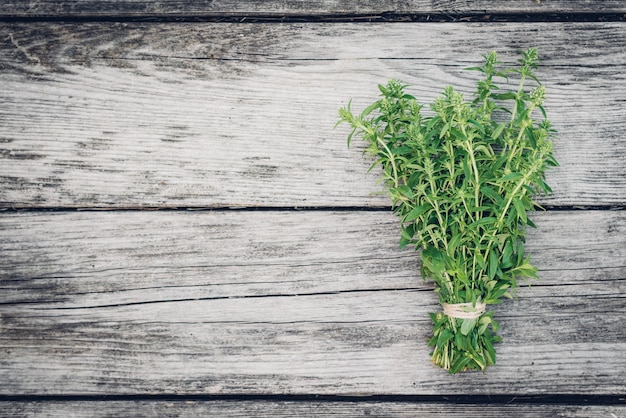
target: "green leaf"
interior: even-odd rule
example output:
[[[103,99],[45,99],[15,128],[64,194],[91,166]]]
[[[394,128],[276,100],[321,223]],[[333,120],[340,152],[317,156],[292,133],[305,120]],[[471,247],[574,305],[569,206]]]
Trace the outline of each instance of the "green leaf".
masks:
[[[461,333],[462,334],[466,336],[473,330],[476,324],[477,320],[477,319],[473,318],[475,319],[464,319],[462,320]]]
[[[498,259],[496,253],[493,251],[491,251],[488,257],[489,261],[488,272],[488,276],[489,280],[493,280],[496,275],[498,268]]]
[[[392,154],[397,155],[404,155],[409,154],[413,152],[413,150],[411,147],[407,146],[400,146],[402,147],[395,148],[391,150]]]
[[[462,139],[463,140],[467,140],[467,136],[460,131],[460,130],[453,127],[452,126],[449,130],[451,135],[456,138]]]
[[[471,223],[471,224],[467,227],[471,229],[481,226],[487,225],[491,223],[494,223],[498,220],[494,217],[485,217]]]
[[[507,293],[507,289],[511,286],[509,284],[503,283],[495,287],[493,291],[489,293],[489,300],[493,300],[497,301],[503,296]],[[487,302],[491,304],[493,302]]]
[[[439,336],[437,340],[437,345],[438,347],[442,347],[450,340],[454,337],[454,334],[448,329],[444,329]]]
[[[461,355],[451,366],[449,372],[449,373],[453,374],[463,370],[472,360],[469,356],[465,355]]]
[[[517,216],[517,211],[515,207],[516,206],[514,206],[509,209],[509,214],[508,214],[506,223],[509,228],[513,228],[513,224],[517,221],[518,217]]]
[[[454,345],[456,346],[458,350],[465,351],[467,348],[467,338],[461,333],[459,332],[454,335]]]
[[[512,270],[512,273],[519,276],[531,278],[537,278],[537,269],[529,263],[527,262],[526,262],[521,265],[517,267]]]
[[[489,338],[484,338],[483,342],[485,349],[485,353],[488,365],[495,365],[496,363],[496,354],[492,344]]]
[[[481,193],[488,197],[495,203],[499,206],[502,202],[502,197],[496,193],[493,189],[483,184],[480,188]]]
[[[380,107],[380,101],[376,101],[364,109],[360,116],[363,118],[367,117],[372,111]]]
[[[462,166],[464,175],[466,180],[468,180],[472,178],[470,170],[470,160],[469,155],[466,155],[464,159],[462,161]]]
[[[448,249],[451,254],[454,254],[461,241],[462,237],[461,234],[454,234],[448,243]]]
[[[493,94],[492,96],[494,99],[501,100],[514,100],[516,97],[516,93],[510,92],[506,92],[508,93]]]
[[[483,125],[477,121],[473,119],[468,119],[468,122],[473,125],[479,130],[482,135],[484,135],[485,130]]]
[[[534,130],[530,127],[529,127],[525,129],[526,137],[528,138],[531,145],[533,149],[536,149],[537,147],[536,138]]]
[[[400,249],[404,248],[407,245],[412,242],[413,238],[415,234],[415,226],[414,224],[410,224],[408,225],[403,225],[401,231]]]
[[[410,187],[409,187],[405,185],[402,185],[395,189],[396,190],[402,195],[407,198],[410,199],[413,197],[413,193]]]
[[[429,210],[433,208],[432,207],[429,203],[427,203],[417,207],[412,210],[404,217],[403,221],[406,222],[410,222],[416,219],[425,213]]]
[[[522,203],[519,199],[513,199],[513,203],[519,219],[524,223],[528,222],[527,221],[526,211]]]
[[[515,181],[519,180],[523,178],[523,175],[520,173],[511,173],[509,174],[504,176],[497,180],[498,183],[504,183],[510,181]]]
[[[448,131],[451,127],[451,125],[450,123],[446,123],[441,129],[440,133],[439,134],[439,139],[444,138]]]
[[[479,321],[479,326],[478,333],[479,335],[483,335],[492,321],[491,317],[484,315],[486,316],[481,317]]]
[[[419,184],[421,179],[422,173],[418,171],[413,173],[412,173],[407,182],[407,186],[408,186],[412,189]]]
[[[502,256],[502,261],[500,265],[500,268],[504,270],[509,268],[513,266],[514,262],[513,253],[513,246],[511,243],[510,239],[506,241],[506,242]]]
[[[506,124],[504,123],[500,123],[494,131],[491,136],[494,140],[499,138],[506,126]]]

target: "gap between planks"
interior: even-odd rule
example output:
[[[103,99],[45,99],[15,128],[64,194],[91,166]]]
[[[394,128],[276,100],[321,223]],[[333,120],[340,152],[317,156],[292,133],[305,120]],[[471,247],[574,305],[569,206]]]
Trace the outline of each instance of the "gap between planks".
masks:
[[[389,20],[424,19],[429,22],[437,18],[449,21],[471,17],[503,16],[516,19],[543,16],[551,19],[584,16],[602,16],[626,13],[624,3],[618,0],[565,0],[512,2],[504,0],[474,0],[470,2],[461,0],[432,1],[428,0],[412,0],[388,4],[384,2],[346,0],[341,2],[325,0],[301,1],[277,1],[221,0],[185,2],[168,0],[147,1],[123,0],[108,2],[89,0],[77,2],[61,3],[49,0],[34,2],[7,2],[0,6],[0,16],[8,18],[58,19],[71,18],[97,18],[196,19],[231,19],[236,22],[258,19],[267,19],[271,21],[283,21],[287,19],[328,20],[347,19],[366,22],[372,19]]]
[[[361,212],[392,212],[392,206],[171,206],[167,205],[157,206],[60,206],[38,206],[17,205],[9,207],[0,207],[0,213],[25,212],[126,212],[149,211],[174,212],[225,212],[229,211],[238,212]],[[542,205],[544,210],[531,211],[530,213],[555,211],[565,212],[578,211],[615,211],[626,210],[626,205]]]
[[[351,403],[355,402],[362,403],[374,402],[379,403],[403,403],[407,404],[422,403],[441,403],[463,405],[479,405],[483,404],[500,405],[504,404],[509,405],[574,405],[578,406],[591,405],[601,406],[612,405],[626,405],[626,395],[614,395],[610,394],[602,395],[592,394],[588,395],[572,394],[548,393],[540,395],[521,395],[501,394],[479,395],[457,395],[453,394],[431,395],[384,394],[368,395],[332,395],[320,393],[302,394],[231,393],[215,394],[191,394],[165,393],[163,394],[122,394],[100,395],[79,394],[71,395],[0,395],[0,403],[5,402],[97,402],[107,401],[112,402],[160,401],[181,402],[190,401],[194,402],[239,401],[303,402]]]

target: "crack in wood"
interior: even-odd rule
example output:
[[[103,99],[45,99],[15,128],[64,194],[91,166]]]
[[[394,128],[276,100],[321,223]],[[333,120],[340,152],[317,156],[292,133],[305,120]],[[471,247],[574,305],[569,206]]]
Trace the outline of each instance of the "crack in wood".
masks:
[[[359,293],[384,292],[394,291],[429,292],[433,289],[426,289],[411,287],[405,287],[403,288],[384,288],[362,289],[354,289],[314,292],[288,293],[261,294],[239,295],[230,295],[209,297],[189,298],[172,299],[162,300],[151,300],[132,302],[83,306],[61,307],[37,308],[32,308],[35,310],[45,311],[52,310],[74,310],[91,309],[110,308],[165,303],[171,303],[224,300],[245,299],[277,298],[294,297],[310,297]],[[10,302],[9,305],[20,304],[24,302]],[[41,301],[36,301],[35,303],[41,303]],[[5,305],[1,302],[0,305]]]
[[[349,13],[341,14],[326,13],[306,14],[293,13],[277,14],[249,13],[235,14],[230,13],[152,14],[148,13],[128,14],[119,13],[115,14],[65,14],[61,13],[52,15],[0,14],[0,22],[14,23],[23,22],[69,22],[73,23],[110,22],[174,23],[231,23],[235,24],[280,23],[391,23],[395,22],[400,23],[417,22],[421,23],[472,22],[488,23],[493,22],[501,23],[530,22],[620,22],[626,20],[626,13],[614,12],[590,12],[586,11],[558,13],[552,12],[534,12],[492,13],[486,11],[450,12],[428,12],[420,13],[388,12],[370,14]]]

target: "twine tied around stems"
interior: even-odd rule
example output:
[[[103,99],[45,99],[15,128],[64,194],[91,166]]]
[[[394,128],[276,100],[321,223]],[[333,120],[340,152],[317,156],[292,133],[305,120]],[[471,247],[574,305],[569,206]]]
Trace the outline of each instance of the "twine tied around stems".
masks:
[[[443,303],[442,305],[444,314],[450,318],[469,319],[475,319],[480,317],[485,311],[486,307],[486,303],[477,303],[475,306],[471,303],[467,303],[449,304]]]

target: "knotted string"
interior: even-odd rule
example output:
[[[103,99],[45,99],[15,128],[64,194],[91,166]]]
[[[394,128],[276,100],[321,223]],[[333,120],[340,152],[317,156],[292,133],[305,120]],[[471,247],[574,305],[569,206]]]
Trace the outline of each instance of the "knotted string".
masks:
[[[442,305],[444,314],[450,318],[469,319],[475,319],[480,317],[485,311],[486,307],[486,303],[477,303],[475,306],[471,303],[467,303],[449,304],[443,303]]]

